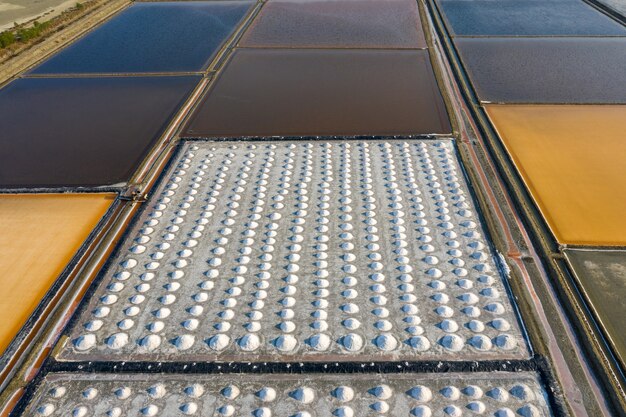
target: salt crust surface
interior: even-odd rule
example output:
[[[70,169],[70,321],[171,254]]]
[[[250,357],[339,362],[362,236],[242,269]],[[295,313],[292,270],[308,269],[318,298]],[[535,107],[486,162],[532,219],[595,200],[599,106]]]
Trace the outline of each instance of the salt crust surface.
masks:
[[[75,360],[228,360],[261,361],[279,358],[310,361],[523,358],[528,356],[527,348],[456,157],[451,140],[399,141],[263,143],[204,142],[188,143],[106,269],[102,280],[74,328],[60,358]]]
[[[28,416],[76,416],[97,415],[120,416],[124,415],[141,416],[165,415],[170,416],[198,415],[219,416],[299,416],[354,416],[377,415],[404,416],[450,416],[473,415],[538,417],[551,415],[545,400],[545,394],[534,373],[521,373],[420,375],[351,375],[348,381],[345,375],[221,375],[217,378],[210,375],[135,375],[129,376],[94,374],[67,374],[49,375],[27,409]]]

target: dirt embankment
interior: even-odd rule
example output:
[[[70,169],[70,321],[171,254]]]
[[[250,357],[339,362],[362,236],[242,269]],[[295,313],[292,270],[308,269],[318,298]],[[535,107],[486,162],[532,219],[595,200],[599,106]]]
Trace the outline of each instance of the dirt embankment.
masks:
[[[87,7],[74,13],[65,15],[65,19],[58,19],[51,27],[50,32],[28,44],[21,45],[0,57],[0,86],[4,83],[69,43],[112,15],[130,4],[131,0],[93,0]]]

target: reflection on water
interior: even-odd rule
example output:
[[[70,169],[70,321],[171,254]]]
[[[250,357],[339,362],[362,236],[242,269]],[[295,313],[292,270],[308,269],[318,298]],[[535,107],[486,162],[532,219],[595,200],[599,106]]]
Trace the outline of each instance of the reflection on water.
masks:
[[[373,135],[449,133],[451,129],[441,95],[436,84],[427,50],[412,51],[332,50],[245,49],[237,51],[193,118],[187,133],[191,136],[349,135]]]
[[[476,89],[480,99],[491,102],[592,103],[626,103],[626,38],[457,38],[455,42]]]
[[[593,307],[616,348],[618,357],[626,365],[626,319],[626,305],[624,301],[626,297],[626,251],[572,250],[566,250],[566,255]]]
[[[182,77],[85,78],[71,79],[60,78],[48,79],[18,79],[0,91],[0,125],[3,129],[0,141],[0,187],[66,186],[94,186],[114,184],[127,181],[147,151],[199,80],[199,77]]]
[[[527,0],[523,1],[463,0],[440,0],[440,5],[454,33],[458,35],[500,35],[523,36],[570,35],[586,36],[591,35],[626,35],[626,28],[595,9],[583,1],[573,1],[565,0],[547,1]]]
[[[264,7],[252,26],[242,38],[241,45],[248,47],[320,47],[385,48],[425,48],[426,44],[422,30],[417,4],[414,0],[338,0],[334,1],[322,0],[291,0],[287,1],[268,2]]]
[[[211,57],[232,31],[252,4],[249,0],[233,2],[190,2],[136,3],[114,18],[33,70],[33,74],[60,73],[101,73],[195,71],[206,67]]]

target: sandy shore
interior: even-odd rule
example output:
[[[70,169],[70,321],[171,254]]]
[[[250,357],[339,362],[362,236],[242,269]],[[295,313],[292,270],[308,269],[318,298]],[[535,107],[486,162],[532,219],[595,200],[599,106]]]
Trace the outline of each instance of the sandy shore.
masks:
[[[78,0],[14,0],[4,1],[0,0],[0,31],[10,28],[17,22],[19,24],[31,21],[37,19],[41,21],[50,19],[60,14],[64,11],[74,6]]]

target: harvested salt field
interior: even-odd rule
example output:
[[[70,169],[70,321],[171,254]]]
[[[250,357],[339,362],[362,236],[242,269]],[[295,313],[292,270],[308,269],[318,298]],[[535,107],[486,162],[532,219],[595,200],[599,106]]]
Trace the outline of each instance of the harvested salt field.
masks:
[[[4,298],[0,296],[0,416],[191,415],[324,417],[374,415],[436,417],[474,415],[505,417],[612,417],[626,414],[626,373],[621,326],[625,222],[623,145],[625,20],[598,0],[267,0],[119,1],[85,6],[84,15],[27,44],[28,32],[0,33],[5,58],[0,69],[8,82],[0,86],[0,215]]]
[[[111,263],[89,305],[85,308],[61,357],[77,360],[178,360],[264,361],[282,358],[293,360],[408,360],[414,358],[526,357],[527,351],[502,276],[491,253],[449,141],[400,141],[396,142],[300,142],[296,144],[273,142],[253,145],[193,143],[187,145]],[[385,180],[372,181],[378,171]]]
[[[50,374],[37,395],[37,399],[24,415],[44,414],[54,416],[91,412],[128,413],[148,416],[163,413],[170,415],[251,415],[255,416],[288,415],[310,416],[315,414],[344,416],[384,414],[393,415],[453,415],[467,409],[480,413],[511,414],[515,409],[519,415],[538,416],[550,416],[549,407],[544,398],[545,394],[536,376],[531,373],[501,374],[497,376],[479,373],[474,375],[452,374],[445,376],[428,375],[415,378],[404,375],[395,375],[390,377],[357,375],[349,381],[337,376],[318,374],[285,377],[250,375],[234,375],[217,378],[198,375],[193,376],[173,375],[155,382],[151,375],[116,376],[101,376],[94,378],[87,374]]]

